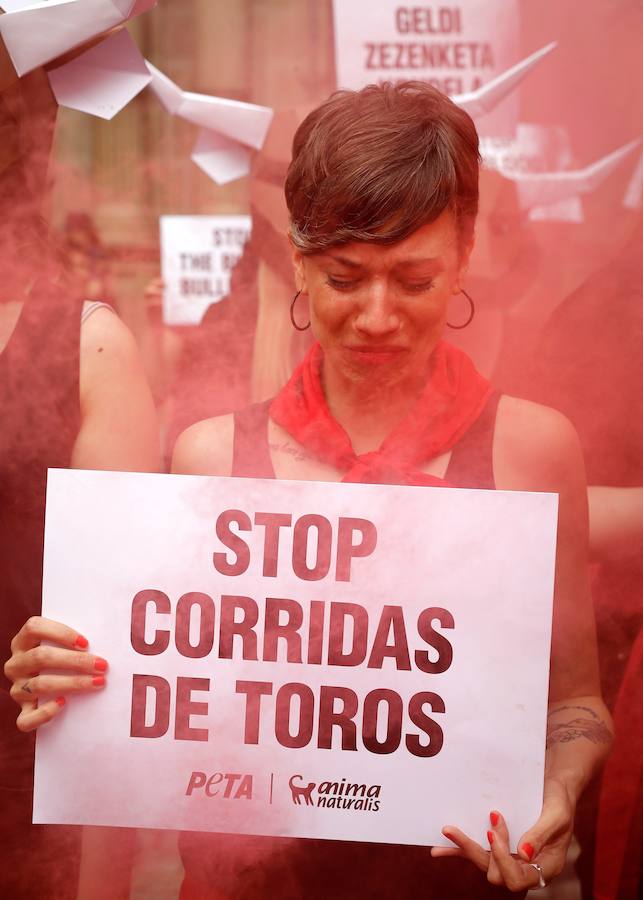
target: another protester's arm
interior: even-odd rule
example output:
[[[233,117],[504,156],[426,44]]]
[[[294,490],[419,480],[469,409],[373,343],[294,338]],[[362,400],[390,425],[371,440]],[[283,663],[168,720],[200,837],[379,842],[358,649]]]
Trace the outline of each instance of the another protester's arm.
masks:
[[[131,890],[132,872],[138,849],[137,833],[136,829],[92,826],[85,826],[82,830],[82,849],[78,888],[76,900],[129,900]]]
[[[541,817],[517,842],[518,854],[511,856],[508,826],[499,810],[490,810],[490,853],[454,826],[447,826],[443,833],[458,846],[453,848],[434,848],[433,855],[460,855],[468,858],[482,869],[493,884],[504,884],[514,892],[535,886],[538,877],[530,862],[540,865],[547,882],[563,869],[572,832],[575,807],[582,790],[599,769],[609,749],[612,737],[610,715],[600,697],[594,621],[588,582],[587,559],[588,514],[582,457],[575,433],[565,418],[545,408],[506,398],[500,408],[494,450],[494,467],[498,489],[558,492],[559,508],[556,571],[544,798]]]
[[[592,485],[588,489],[590,529],[590,549],[592,557],[595,561],[625,560],[640,556],[643,545],[643,487],[617,487]]]
[[[133,337],[115,314],[106,309],[97,309],[84,323],[81,330],[80,389],[81,427],[72,452],[72,466],[76,468],[140,471],[158,471],[159,453],[155,413]],[[67,694],[101,689],[105,682],[106,663],[89,651],[87,638],[70,627],[37,616],[30,619],[11,642],[12,655],[5,665],[5,673],[13,683],[11,694],[21,708],[16,725],[23,731],[30,731],[49,721],[62,710]],[[44,669],[57,669],[59,674],[37,674]],[[55,646],[43,645],[42,641],[52,642]],[[45,701],[38,705],[39,694]],[[96,644],[97,636],[89,636]]]
[[[150,472],[158,471],[160,466],[159,436],[155,409],[134,338],[119,318],[104,307],[95,311],[84,323],[81,333],[80,392],[82,424],[72,453],[72,467],[121,471]]]

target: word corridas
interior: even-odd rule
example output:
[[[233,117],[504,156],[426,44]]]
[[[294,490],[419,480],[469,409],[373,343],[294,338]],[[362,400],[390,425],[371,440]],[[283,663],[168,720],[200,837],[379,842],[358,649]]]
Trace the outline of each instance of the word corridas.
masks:
[[[178,676],[174,686],[158,675],[140,674],[133,675],[130,735],[141,738],[159,738],[169,733],[173,709],[175,740],[209,741],[212,730],[204,726],[210,702],[204,695],[217,693],[216,663],[226,660],[241,660],[245,663],[287,663],[293,667],[293,680],[278,685],[264,678],[235,680],[245,745],[259,744],[262,723],[269,719],[279,745],[295,749],[313,744],[320,748],[364,749],[377,754],[394,753],[401,745],[413,756],[430,757],[440,752],[445,737],[434,715],[446,713],[444,700],[435,691],[423,690],[405,698],[388,686],[375,687],[361,696],[353,687],[323,684],[314,689],[306,681],[314,666],[405,672],[415,669],[429,676],[447,672],[453,661],[453,646],[445,634],[456,627],[452,614],[441,606],[427,606],[410,622],[400,601],[373,606],[366,596],[363,602],[318,599],[301,601],[293,597],[273,596],[252,597],[238,588],[247,572],[256,571],[265,579],[277,579],[287,569],[290,580],[350,582],[354,565],[367,566],[377,547],[377,527],[367,519],[339,517],[336,523],[315,513],[294,519],[290,514],[257,512],[252,520],[243,510],[225,510],[216,519],[215,532],[221,548],[212,553],[213,567],[236,588],[215,597],[201,591],[186,592],[174,600],[157,587],[138,591],[131,603],[131,646],[142,657],[156,657],[173,647],[182,658],[213,660],[213,678]]]

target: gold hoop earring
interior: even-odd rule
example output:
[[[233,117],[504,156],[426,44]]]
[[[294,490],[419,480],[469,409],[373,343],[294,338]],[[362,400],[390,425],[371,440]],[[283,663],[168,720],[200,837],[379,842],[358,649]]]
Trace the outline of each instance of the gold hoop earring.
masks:
[[[294,317],[294,310],[295,304],[302,291],[300,290],[294,296],[290,306],[290,319],[292,324],[295,329],[302,332],[308,329],[311,324],[310,319],[307,324],[302,326],[297,323]]]
[[[463,324],[453,325],[447,321],[446,323],[449,328],[456,330],[460,330],[466,328],[470,324],[474,317],[475,313],[475,306],[473,300],[469,294],[463,289],[459,292],[465,296],[469,304],[470,308],[469,314],[466,320]]]

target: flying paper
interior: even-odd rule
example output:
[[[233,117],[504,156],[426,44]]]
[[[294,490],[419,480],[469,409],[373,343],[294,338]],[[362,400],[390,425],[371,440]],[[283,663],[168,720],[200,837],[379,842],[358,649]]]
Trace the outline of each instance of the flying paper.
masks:
[[[161,102],[169,112],[203,128],[217,132],[235,141],[259,150],[262,146],[273,114],[269,108],[234,100],[196,93],[183,91],[166,76],[148,62],[148,68],[152,75],[151,87]]]
[[[631,178],[625,193],[623,201],[623,205],[629,209],[636,209],[640,207],[643,199],[643,152],[641,152],[637,165]]]
[[[21,76],[38,67],[51,61],[97,36],[153,8],[158,0],[50,0],[26,5],[15,1],[4,5],[11,8],[0,18],[0,32],[17,73]]]
[[[557,46],[556,42],[552,42],[529,56],[475,91],[453,96],[452,100],[474,118],[490,113],[502,100],[514,90],[532,68],[536,65]]]
[[[542,173],[552,171],[565,171],[571,168],[573,161],[571,143],[567,130],[562,126],[545,126],[532,123],[518,123],[514,137],[510,139],[480,136],[480,150],[485,166],[496,170],[505,178],[511,177],[517,180],[522,173]],[[553,204],[534,206],[529,209],[529,219],[533,221],[543,220],[573,222],[579,223],[584,220],[582,203],[579,196],[573,196]]]
[[[49,72],[49,82],[59,105],[108,119],[112,118],[132,100],[151,80],[151,76],[135,43],[126,30],[120,30],[70,62]]]
[[[228,183],[249,174],[251,166],[251,153],[246,148],[224,136],[202,128],[192,153],[191,158],[198,167],[219,185]]]
[[[636,139],[582,169],[557,172],[531,173],[523,173],[519,175],[499,169],[500,173],[505,177],[517,183],[520,204],[523,209],[552,204],[577,195],[594,191],[605,179],[640,143],[640,139]]]
[[[214,96],[184,91],[163,73],[147,61],[151,79],[150,87],[167,111],[199,126],[201,130],[191,156],[196,165],[218,184],[222,185],[250,174],[251,155],[247,147],[261,150],[274,112],[270,108]]]
[[[11,12],[25,8],[34,5],[34,0],[4,0],[0,4],[0,8],[6,12]]]

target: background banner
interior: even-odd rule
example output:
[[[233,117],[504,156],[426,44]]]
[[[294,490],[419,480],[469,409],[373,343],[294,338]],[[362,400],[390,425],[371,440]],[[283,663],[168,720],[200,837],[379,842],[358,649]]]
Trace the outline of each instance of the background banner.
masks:
[[[367,84],[388,81],[420,80],[428,82],[450,96],[473,92],[519,61],[516,49],[519,45],[519,14],[517,0],[465,0],[452,4],[401,5],[397,0],[378,0],[377,4],[364,0],[333,0],[336,73],[338,88],[359,89]],[[501,108],[476,123],[482,133],[511,135],[515,125],[518,107],[514,97],[503,100]]]
[[[501,808],[515,838],[538,818],[542,794],[557,496],[545,494],[57,470],[49,470],[42,614],[75,625],[110,664],[106,691],[73,699],[54,726],[37,733],[34,822],[83,823],[421,844],[445,844],[439,828],[454,822],[482,843],[490,809]]]

